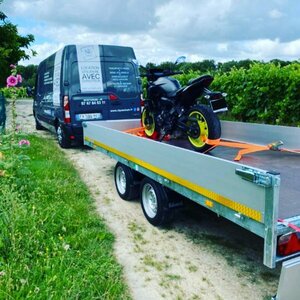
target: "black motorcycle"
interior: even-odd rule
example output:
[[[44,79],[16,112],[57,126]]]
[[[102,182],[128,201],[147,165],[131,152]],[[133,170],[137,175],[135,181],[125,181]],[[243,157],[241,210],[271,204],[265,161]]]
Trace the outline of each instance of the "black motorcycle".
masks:
[[[201,152],[205,152],[209,151],[216,140],[220,139],[221,133],[221,125],[216,113],[227,111],[227,106],[225,98],[226,94],[219,92],[214,92],[208,89],[209,86],[213,80],[213,77],[209,75],[204,75],[190,81],[186,87],[182,87],[177,79],[169,76],[183,73],[169,70],[155,69],[148,69],[145,76],[148,80],[147,87],[147,98],[144,102],[144,107],[141,118],[142,125],[144,128],[146,136],[161,141],[167,137],[180,137],[183,133],[187,138],[194,150]]]

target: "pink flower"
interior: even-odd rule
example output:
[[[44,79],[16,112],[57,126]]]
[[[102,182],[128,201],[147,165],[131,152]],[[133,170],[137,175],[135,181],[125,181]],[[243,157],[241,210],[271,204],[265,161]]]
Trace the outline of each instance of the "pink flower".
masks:
[[[24,140],[20,140],[18,144],[20,147],[25,147],[23,146],[28,147],[30,146],[30,141],[28,140],[22,139]]]
[[[7,80],[7,87],[12,87],[16,86],[18,82],[17,77],[16,77],[12,75],[8,77]]]
[[[16,77],[18,82],[18,83],[22,83],[22,76],[19,74],[18,73]]]
[[[16,65],[12,64],[11,63],[10,68],[15,69],[16,67]]]

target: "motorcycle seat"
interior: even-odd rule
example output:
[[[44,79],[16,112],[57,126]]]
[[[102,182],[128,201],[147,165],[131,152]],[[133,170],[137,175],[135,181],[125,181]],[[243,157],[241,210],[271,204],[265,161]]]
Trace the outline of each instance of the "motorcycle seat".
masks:
[[[196,84],[200,83],[198,84],[204,84],[205,86],[209,86],[209,84],[213,81],[213,77],[210,75],[202,75],[202,76],[189,80],[188,85]]]

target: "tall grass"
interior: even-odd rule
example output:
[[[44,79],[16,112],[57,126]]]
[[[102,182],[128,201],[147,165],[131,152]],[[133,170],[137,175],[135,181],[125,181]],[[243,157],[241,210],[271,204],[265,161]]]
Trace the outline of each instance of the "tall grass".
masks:
[[[117,263],[113,254],[113,248],[114,238],[95,211],[92,199],[86,187],[81,181],[77,173],[61,151],[54,142],[31,135],[26,137],[31,143],[30,148],[14,150],[12,154],[9,148],[2,150],[2,160],[9,161],[10,154],[15,156],[14,160],[19,162],[11,164],[0,178],[0,299],[129,299],[129,293],[122,276],[122,269]]]

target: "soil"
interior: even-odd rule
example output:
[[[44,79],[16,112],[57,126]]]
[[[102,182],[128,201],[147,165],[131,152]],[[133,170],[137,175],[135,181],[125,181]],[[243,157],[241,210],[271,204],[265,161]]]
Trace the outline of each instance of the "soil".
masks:
[[[244,299],[268,299],[275,294],[278,283],[280,268],[270,269],[263,265],[263,242],[260,238],[230,222],[199,206],[187,201],[182,209],[178,211],[173,221],[167,228],[156,228],[149,224],[143,214],[139,201],[123,201],[118,195],[115,189],[113,177],[114,167],[116,162],[103,154],[83,147],[73,149],[63,150],[67,157],[73,164],[88,187],[93,196],[97,210],[115,236],[115,256],[124,269],[124,278],[128,285],[133,299],[219,299],[237,300]],[[32,112],[32,101],[28,100],[18,101],[17,110],[18,114],[17,121],[23,131],[41,135],[49,139],[55,139],[54,135],[46,131],[36,132]]]

